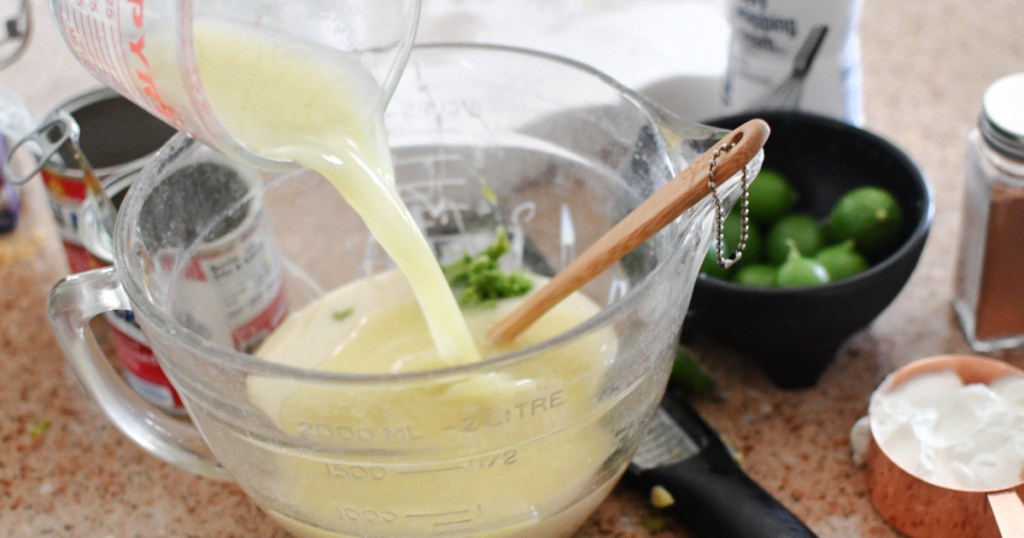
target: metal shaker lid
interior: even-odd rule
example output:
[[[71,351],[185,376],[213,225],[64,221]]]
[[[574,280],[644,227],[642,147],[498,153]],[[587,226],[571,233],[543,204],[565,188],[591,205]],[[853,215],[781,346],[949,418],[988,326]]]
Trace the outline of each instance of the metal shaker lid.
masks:
[[[1002,77],[990,85],[984,94],[982,116],[979,121],[981,132],[986,141],[996,150],[1012,158],[1024,160],[1024,72]]]

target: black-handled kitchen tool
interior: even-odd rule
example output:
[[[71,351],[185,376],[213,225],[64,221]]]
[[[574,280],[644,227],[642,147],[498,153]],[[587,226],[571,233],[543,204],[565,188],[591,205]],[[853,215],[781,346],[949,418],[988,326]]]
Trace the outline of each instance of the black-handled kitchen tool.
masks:
[[[722,441],[682,396],[673,393],[670,388],[651,424],[649,430],[632,461],[626,480],[647,496],[654,487],[661,486],[671,494],[675,502],[666,509],[696,538],[757,538],[812,537],[816,536],[808,527],[745,473],[735,461]]]

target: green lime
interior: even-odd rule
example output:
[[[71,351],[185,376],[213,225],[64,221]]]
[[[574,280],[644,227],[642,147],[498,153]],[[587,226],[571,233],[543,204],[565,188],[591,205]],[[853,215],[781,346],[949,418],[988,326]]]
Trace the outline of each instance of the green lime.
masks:
[[[879,187],[868,186],[855,189],[845,194],[837,203],[831,212],[828,229],[830,236],[835,243],[851,239],[855,242],[856,248],[870,258],[877,259],[886,255],[899,243],[903,217],[899,203],[891,193]]]
[[[825,234],[824,227],[815,219],[807,214],[795,213],[783,217],[775,223],[767,237],[767,260],[773,264],[778,265],[786,261],[789,251],[788,241],[793,241],[800,253],[805,256],[812,256],[825,245]]]
[[[771,265],[760,263],[753,263],[741,267],[733,276],[733,281],[739,284],[762,287],[770,287],[774,286],[777,271],[775,267]]]
[[[779,172],[769,169],[762,169],[756,178],[751,184],[749,191],[749,210],[751,219],[763,225],[769,224],[777,220],[791,211],[797,197],[796,192],[788,180]]]
[[[823,265],[811,258],[802,257],[794,241],[789,241],[789,252],[785,261],[778,269],[775,282],[777,287],[803,287],[824,284],[829,282],[829,274]]]
[[[828,272],[830,281],[837,281],[865,271],[870,266],[866,260],[855,248],[853,240],[847,240],[842,243],[824,248],[815,255],[815,260],[822,264]]]

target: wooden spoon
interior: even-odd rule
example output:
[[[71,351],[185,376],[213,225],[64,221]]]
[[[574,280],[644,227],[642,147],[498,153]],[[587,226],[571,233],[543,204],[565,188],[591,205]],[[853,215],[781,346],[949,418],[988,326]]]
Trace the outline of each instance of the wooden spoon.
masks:
[[[552,307],[641,244],[709,193],[708,178],[709,165],[716,151],[729,147],[717,156],[714,169],[717,178],[729,178],[742,169],[763,146],[770,132],[767,122],[753,118],[725,136],[722,141],[698,157],[681,171],[668,183],[644,201],[539,290],[531,295],[516,309],[491,328],[487,339],[493,344],[509,342],[523,332]]]

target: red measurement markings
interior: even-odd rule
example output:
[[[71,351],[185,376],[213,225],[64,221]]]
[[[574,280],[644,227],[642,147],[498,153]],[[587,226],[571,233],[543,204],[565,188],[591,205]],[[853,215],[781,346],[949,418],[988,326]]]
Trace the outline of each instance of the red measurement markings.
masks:
[[[120,1],[112,0],[117,1],[115,14],[116,28],[116,44],[119,52],[118,57],[122,68],[125,81],[125,88],[131,94],[130,98],[138,104],[144,101],[142,93],[137,88],[134,84],[128,84],[133,79],[124,48],[121,42],[125,35],[121,26],[122,16],[121,9],[122,5]]]
[[[109,74],[120,90],[132,92],[134,100],[138,97],[137,92],[133,92],[133,87],[130,83],[131,79],[130,71],[125,61],[124,49],[120,45],[121,38],[118,5],[113,0],[109,0],[106,14],[108,19],[105,24],[101,24],[100,29],[102,36],[102,41],[109,66]]]
[[[102,72],[108,76],[113,76],[112,72],[111,59],[105,45],[102,26],[98,24],[94,16],[87,15],[88,24],[93,48],[95,52],[97,61],[97,66]]]
[[[119,51],[117,41],[117,36],[112,28],[105,24],[101,29],[103,40],[104,49],[110,63],[110,76],[116,82],[116,86],[120,89],[125,89],[129,87],[128,82]]]
[[[152,77],[148,60],[145,54],[145,31],[134,41],[129,41],[129,49],[142,63],[144,69],[136,69],[135,76],[137,81],[141,83],[143,92],[149,99],[157,113],[167,122],[175,125],[179,124],[176,111],[165,101]],[[145,12],[145,0],[127,0],[132,6],[132,23],[138,30],[144,30]]]
[[[90,39],[88,35],[88,29],[84,26],[80,10],[76,10],[72,12],[73,24],[78,33],[78,40],[79,50],[81,54],[79,58],[83,59],[89,69],[95,71],[96,69],[94,57],[90,49]]]
[[[58,20],[65,36],[72,51],[78,51],[80,48],[78,33],[74,26],[69,24],[70,23],[69,6],[63,5],[59,8],[58,15]]]

